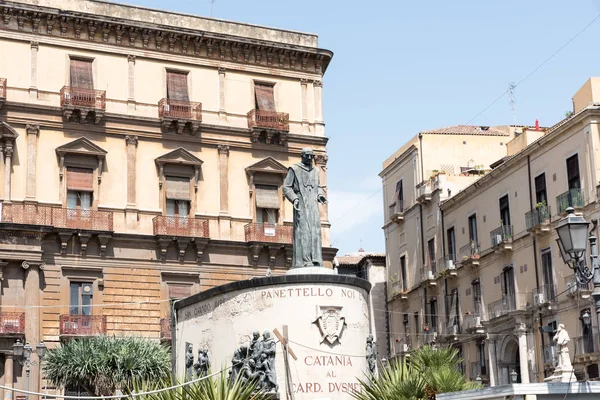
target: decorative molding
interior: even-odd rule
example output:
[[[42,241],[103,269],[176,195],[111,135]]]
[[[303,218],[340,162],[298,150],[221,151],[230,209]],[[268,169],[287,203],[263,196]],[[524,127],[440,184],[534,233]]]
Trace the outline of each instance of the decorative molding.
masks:
[[[227,68],[221,67],[218,68],[218,73],[224,75],[225,75],[227,70],[225,69]]]
[[[35,124],[26,124],[26,131],[28,135],[31,134],[38,136],[40,131],[39,125]]]
[[[217,146],[218,152],[219,154],[223,154],[227,156],[229,155],[230,147],[229,145],[219,145]]]
[[[128,58],[128,62],[133,63],[135,63],[136,57],[135,55],[128,55],[127,58]]]
[[[149,50],[153,41],[155,51],[164,51],[200,57],[223,59],[250,64],[272,66],[274,57],[277,56],[276,67],[293,70],[314,68],[313,72],[321,74],[327,67],[333,55],[330,51],[322,49],[240,37],[203,31],[187,31],[183,33],[174,33],[173,30],[179,28],[147,24],[118,18],[91,14],[83,16],[77,12],[46,7],[17,4],[3,4],[4,29],[34,32],[38,35],[54,35],[53,26],[59,21],[61,36],[88,41],[96,41],[96,31],[101,32],[102,42]],[[190,42],[194,44],[194,51],[189,53],[188,48]],[[42,21],[46,22],[46,29],[38,29]],[[168,46],[164,49],[163,44],[165,36],[168,40]],[[295,61],[301,59],[300,69]],[[10,18],[16,15],[16,23]],[[124,33],[128,40],[122,41]],[[239,57],[241,49],[244,57]],[[137,40],[140,35],[142,40]],[[215,52],[215,47],[220,50]]]
[[[327,165],[328,159],[328,155],[324,154],[318,154],[314,157],[317,165]]]
[[[323,85],[322,81],[318,80],[314,80],[313,83],[314,86],[318,87],[322,87]]]
[[[32,261],[24,260],[21,265],[24,270],[28,270],[31,267],[37,267],[41,270],[44,270],[45,264],[45,262],[43,261]]]
[[[302,78],[303,79],[300,79],[301,86],[302,85],[307,85],[310,81],[310,80]]]
[[[39,50],[39,42],[35,41],[32,41],[30,44],[31,48],[37,50]]]
[[[258,172],[261,173],[265,173],[282,175],[287,175],[288,168],[270,156],[252,165],[247,167],[245,170],[247,174],[252,175]]]
[[[125,137],[126,145],[132,145],[136,147],[138,146],[138,136],[132,135],[126,135]]]

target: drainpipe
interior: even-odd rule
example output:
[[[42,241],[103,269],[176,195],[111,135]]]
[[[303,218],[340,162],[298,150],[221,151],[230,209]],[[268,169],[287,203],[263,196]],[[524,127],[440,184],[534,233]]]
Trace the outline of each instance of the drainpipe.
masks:
[[[440,211],[441,226],[442,250],[442,254],[445,259],[446,255],[445,230],[444,216],[443,209],[442,211],[440,207],[439,211]]]
[[[535,333],[535,337],[541,340],[541,353],[542,357],[537,357],[538,367],[539,374],[543,374],[543,354],[545,343],[544,336],[540,329],[537,329]],[[540,287],[539,271],[537,255],[537,241],[534,235],[532,239],[534,258],[534,267],[535,273],[536,287]],[[529,183],[528,187],[530,204],[530,210],[534,210],[534,203],[532,189],[532,182],[530,160],[530,155],[527,156],[528,179]],[[541,312],[542,311],[538,312],[539,324],[539,328],[543,328],[543,317]]]
[[[426,262],[425,254],[424,233],[423,210],[422,204],[420,204],[419,207],[420,219],[421,241],[422,261],[424,267]],[[422,135],[420,132],[419,137],[419,144],[420,142],[419,148],[420,166],[421,172],[420,177],[422,181],[424,178],[423,149]]]

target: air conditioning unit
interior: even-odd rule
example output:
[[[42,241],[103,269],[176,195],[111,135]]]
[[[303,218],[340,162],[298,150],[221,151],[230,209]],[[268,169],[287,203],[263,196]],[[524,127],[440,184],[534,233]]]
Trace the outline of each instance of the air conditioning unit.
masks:
[[[456,267],[453,260],[448,260],[447,263],[447,268],[448,270],[452,270],[456,269]]]
[[[502,241],[502,235],[496,235],[495,238],[495,244],[497,245],[501,243],[502,243],[503,239]]]
[[[473,319],[474,324],[473,327],[480,327],[482,326],[481,321],[481,317],[479,316],[474,316]]]
[[[539,306],[546,303],[545,294],[543,293],[539,293],[534,296],[534,305]]]
[[[435,278],[435,277],[432,271],[427,271],[427,279],[430,280],[434,280]]]
[[[408,352],[410,350],[410,346],[409,345],[405,343],[406,344],[402,344],[402,351],[404,352]]]

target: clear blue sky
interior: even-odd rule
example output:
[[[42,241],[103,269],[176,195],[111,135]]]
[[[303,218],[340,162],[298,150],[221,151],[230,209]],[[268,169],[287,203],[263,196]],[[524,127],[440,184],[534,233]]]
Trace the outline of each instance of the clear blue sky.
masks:
[[[329,145],[328,181],[333,245],[340,249],[339,254],[358,250],[361,245],[368,251],[385,251],[383,223],[380,173],[382,162],[408,139],[422,130],[468,122],[508,88],[509,83],[520,81],[600,14],[600,0],[560,1],[555,0],[449,1],[349,0],[214,0],[213,17],[319,34],[319,46],[334,51],[335,55],[324,77],[324,114]],[[534,124],[536,118],[546,127],[558,122],[572,106],[571,97],[590,76],[600,76],[600,19],[515,89],[517,124]],[[210,16],[211,0],[121,0],[121,2],[206,16]],[[506,95],[471,123],[483,125],[513,124],[512,110]]]

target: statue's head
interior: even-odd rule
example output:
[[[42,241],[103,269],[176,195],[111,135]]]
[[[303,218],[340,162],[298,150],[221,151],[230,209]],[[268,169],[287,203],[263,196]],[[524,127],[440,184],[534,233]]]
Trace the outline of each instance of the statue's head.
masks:
[[[255,331],[254,330],[253,335],[254,340],[257,340],[260,336],[260,335],[259,331]]]
[[[371,334],[369,334],[367,338],[367,343],[372,343],[373,341],[373,335]]]
[[[248,366],[249,364],[252,368],[253,367],[255,366],[255,362],[254,359],[250,359],[248,362]]]
[[[263,333],[263,338],[266,340],[270,339],[270,332],[266,330]]]
[[[563,324],[559,324],[557,330],[558,331],[560,331],[565,329],[565,325]]]
[[[261,356],[261,360],[265,360],[267,357],[265,353],[262,353]]]
[[[314,156],[312,148],[303,148],[301,152],[302,162],[304,164],[308,166],[312,166],[313,164],[313,160]]]

